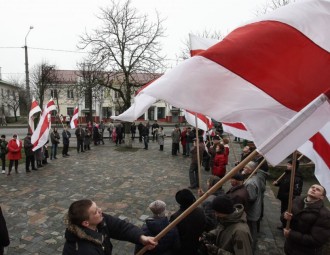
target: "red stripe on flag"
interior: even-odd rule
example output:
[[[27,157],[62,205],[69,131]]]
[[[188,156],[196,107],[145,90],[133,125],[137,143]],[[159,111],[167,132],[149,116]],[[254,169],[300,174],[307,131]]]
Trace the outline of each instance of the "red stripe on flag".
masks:
[[[31,105],[31,109],[32,109],[38,106],[38,102],[37,101],[33,101]]]
[[[228,126],[233,127],[234,127],[234,128],[247,131],[246,126],[245,128],[244,124],[240,123],[230,123],[224,122],[222,123]]]
[[[201,53],[205,51],[205,49],[193,49],[195,50],[190,50],[190,53],[191,57],[192,57]]]
[[[206,124],[207,128],[210,129],[213,127],[213,123],[211,122],[209,118],[202,114],[198,113],[197,112],[197,118],[199,119]],[[195,115],[196,113],[192,111],[186,110],[188,112],[193,115]]]
[[[318,132],[314,136],[310,138],[310,140],[313,144],[313,147],[314,149],[323,160],[325,162],[329,169],[330,169],[330,156],[329,158],[330,152],[330,145],[327,141],[323,136],[322,134]]]
[[[247,25],[239,28],[232,32],[222,41],[200,54],[201,55],[223,66],[259,88],[285,106],[295,111],[299,111],[315,98],[328,89],[330,78],[329,65],[330,67],[330,53],[324,50],[314,43],[300,32],[292,27],[282,23],[274,21],[264,21]]]

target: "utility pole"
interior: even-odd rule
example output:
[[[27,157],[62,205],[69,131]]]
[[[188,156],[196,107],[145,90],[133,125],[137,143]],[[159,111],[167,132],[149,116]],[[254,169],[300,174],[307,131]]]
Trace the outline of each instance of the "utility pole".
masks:
[[[28,53],[27,42],[27,38],[30,32],[33,28],[33,26],[30,26],[29,30],[25,37],[25,47],[24,45],[25,51],[25,67],[26,83],[26,91],[27,95],[28,103],[30,103],[30,90],[29,79],[29,75],[28,58]]]

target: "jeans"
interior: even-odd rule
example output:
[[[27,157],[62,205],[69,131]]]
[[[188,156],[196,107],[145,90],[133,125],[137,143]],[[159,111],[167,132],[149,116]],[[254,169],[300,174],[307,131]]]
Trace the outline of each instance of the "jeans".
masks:
[[[56,143],[57,144],[52,144],[51,150],[51,154],[50,159],[55,158],[57,154],[57,150],[58,144]]]

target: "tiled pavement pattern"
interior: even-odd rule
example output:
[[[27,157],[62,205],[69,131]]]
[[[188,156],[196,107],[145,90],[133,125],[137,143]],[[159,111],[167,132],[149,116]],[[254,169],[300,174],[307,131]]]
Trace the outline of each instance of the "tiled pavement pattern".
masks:
[[[188,170],[190,159],[179,156],[171,156],[171,139],[167,138],[165,142],[165,152],[158,151],[158,143],[149,142],[149,150],[144,150],[142,144],[135,142],[133,151],[123,151],[107,140],[105,145],[92,146],[92,150],[84,153],[77,154],[75,148],[70,148],[70,157],[64,159],[60,156],[41,169],[26,175],[23,164],[19,166],[19,174],[12,174],[9,178],[2,174],[0,178],[1,196],[0,200],[10,233],[11,244],[4,254],[13,255],[28,254],[39,255],[50,254],[54,255],[61,254],[64,241],[63,235],[65,228],[63,218],[70,204],[77,199],[90,198],[95,201],[105,212],[121,217],[141,226],[149,211],[147,205],[154,200],[160,199],[166,202],[169,214],[173,212],[178,208],[174,198],[176,191],[189,186]],[[256,255],[263,254],[277,255],[283,253],[283,239],[282,232],[276,229],[279,216],[279,203],[268,186],[265,196],[265,214],[261,227]],[[133,245],[125,242],[113,241],[114,247],[113,255],[133,254]],[[205,183],[209,173],[203,170],[203,183]],[[231,148],[240,151],[238,144],[233,143]]]

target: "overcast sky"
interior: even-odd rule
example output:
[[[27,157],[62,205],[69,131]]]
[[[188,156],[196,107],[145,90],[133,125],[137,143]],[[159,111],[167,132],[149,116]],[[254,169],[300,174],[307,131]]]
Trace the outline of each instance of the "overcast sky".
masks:
[[[98,26],[99,21],[96,17],[100,7],[104,7],[110,4],[110,0],[0,0],[0,64],[3,80],[20,79],[24,83],[25,61],[24,52],[25,38],[30,26],[34,27],[28,35],[27,40],[30,72],[35,65],[44,61],[56,65],[57,69],[70,70],[76,69],[76,63],[81,60],[84,54],[75,52],[79,37],[85,30],[90,31]],[[156,9],[161,17],[166,19],[163,23],[166,36],[162,41],[164,52],[168,58],[174,61],[176,57],[184,47],[184,43],[188,38],[188,33],[195,33],[205,31],[220,31],[225,35],[235,28],[255,18],[255,13],[267,0],[136,0],[132,0],[132,5],[138,9],[141,13],[150,15],[150,19],[154,20]]]

